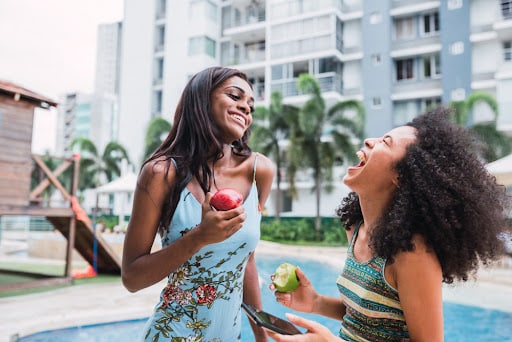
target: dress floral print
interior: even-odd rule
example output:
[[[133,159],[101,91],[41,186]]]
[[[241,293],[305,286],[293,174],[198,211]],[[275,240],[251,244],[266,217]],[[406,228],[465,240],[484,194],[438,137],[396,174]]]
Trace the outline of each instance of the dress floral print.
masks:
[[[201,256],[197,256],[194,263],[186,263],[172,274],[169,282],[162,293],[162,302],[158,310],[164,314],[164,317],[160,319],[155,327],[163,336],[169,337],[174,330],[169,326],[169,322],[182,320],[185,316],[187,320],[187,327],[193,330],[195,334],[193,339],[182,337],[175,337],[170,341],[202,341],[202,331],[211,325],[211,321],[198,320],[196,307],[199,305],[204,305],[210,308],[213,304],[215,300],[229,300],[234,288],[241,290],[243,287],[243,264],[245,264],[249,255],[243,258],[242,262],[237,266],[235,272],[230,271],[226,273],[220,268],[241,250],[243,250],[246,244],[242,244],[239,248],[231,253],[227,259],[222,259],[215,266],[208,268],[202,267],[202,262],[213,255],[212,251],[207,252]],[[191,286],[185,289],[179,286],[184,285],[184,280],[188,280],[191,278],[195,279]],[[157,334],[153,340],[158,341],[160,335]]]
[[[148,322],[143,337],[145,341],[202,342],[234,342],[240,340],[242,315],[240,309],[243,293],[244,272],[248,259],[253,252],[259,239],[259,224],[261,216],[258,211],[256,186],[254,184],[244,204],[247,216],[244,226],[235,234],[223,242],[206,246],[169,275],[167,283],[160,295],[160,300]],[[174,215],[170,228],[162,237],[162,246],[166,246],[180,238],[192,229],[183,227],[194,227],[201,219],[201,206],[185,189]]]

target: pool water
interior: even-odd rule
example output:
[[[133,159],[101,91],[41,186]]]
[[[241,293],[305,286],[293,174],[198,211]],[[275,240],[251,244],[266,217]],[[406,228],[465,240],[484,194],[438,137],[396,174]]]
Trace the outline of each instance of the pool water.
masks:
[[[470,341],[503,342],[507,341],[512,342],[512,313],[495,310],[489,310],[471,306],[461,305],[446,302],[442,305],[444,309],[445,341],[449,342]],[[281,262],[294,262],[298,264],[311,281],[319,293],[338,297],[338,291],[335,284],[339,271],[331,266],[312,261],[303,260],[299,262],[281,257],[270,257],[259,254],[257,261],[261,281],[262,297],[264,310],[282,318],[286,312],[293,312],[293,311],[277,303],[272,293],[268,288],[270,281],[270,275]],[[41,332],[20,338],[19,342],[66,342],[70,341],[113,342],[123,342],[138,341],[137,336],[141,336],[143,327],[146,321],[145,319],[132,320],[75,327]],[[336,334],[340,327],[340,322],[320,316],[294,312],[297,314],[314,320],[323,324]],[[252,332],[247,319],[244,314],[242,329],[242,342],[248,342],[253,341]]]

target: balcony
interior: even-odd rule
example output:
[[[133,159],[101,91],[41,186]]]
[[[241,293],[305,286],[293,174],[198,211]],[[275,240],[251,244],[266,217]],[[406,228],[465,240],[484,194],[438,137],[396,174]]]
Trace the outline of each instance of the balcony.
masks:
[[[315,77],[320,87],[322,92],[336,92],[341,94],[343,91],[343,83],[340,75],[318,76],[317,74]],[[291,80],[279,81],[273,81],[271,88],[272,88],[272,92],[279,92],[285,97],[293,96],[306,95],[299,91],[297,85],[297,78],[295,78]]]

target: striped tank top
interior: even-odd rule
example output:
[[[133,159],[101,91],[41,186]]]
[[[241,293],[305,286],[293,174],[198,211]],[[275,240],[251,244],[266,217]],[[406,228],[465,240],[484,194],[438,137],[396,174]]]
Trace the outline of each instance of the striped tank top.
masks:
[[[386,259],[378,256],[361,263],[354,258],[353,249],[359,229],[359,225],[354,232],[347,254],[345,266],[337,281],[337,286],[346,307],[346,312],[342,321],[339,337],[349,341],[410,341],[407,327],[397,291],[384,278]]]

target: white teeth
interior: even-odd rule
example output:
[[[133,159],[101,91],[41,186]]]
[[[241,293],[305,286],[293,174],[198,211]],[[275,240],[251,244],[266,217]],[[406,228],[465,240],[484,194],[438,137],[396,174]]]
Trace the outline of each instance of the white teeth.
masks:
[[[358,158],[359,158],[360,161],[364,162],[365,160],[365,156],[363,152],[361,151],[357,151],[357,153],[356,153]]]
[[[245,120],[242,116],[238,115],[232,115],[232,117],[244,124],[245,124]]]

